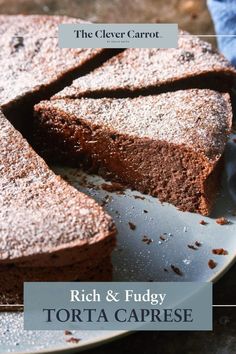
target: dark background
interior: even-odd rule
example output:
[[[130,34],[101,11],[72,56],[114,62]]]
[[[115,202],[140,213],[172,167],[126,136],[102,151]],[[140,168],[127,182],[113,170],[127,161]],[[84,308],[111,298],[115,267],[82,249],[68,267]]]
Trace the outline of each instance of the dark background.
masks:
[[[206,5],[206,1],[202,0],[82,0],[36,0],[32,1],[22,0],[0,0],[0,13],[13,14],[50,14],[65,15],[77,17],[95,22],[177,22],[181,28],[195,34],[214,34],[213,25]],[[105,345],[89,350],[88,354],[97,354],[140,353],[176,354],[174,353],[191,354],[201,353],[204,354],[236,354],[236,308],[228,308],[220,308],[214,309],[214,330],[211,332],[137,332]],[[214,292],[214,304],[236,304],[236,265],[215,285]],[[208,40],[214,43],[214,39],[208,38]]]

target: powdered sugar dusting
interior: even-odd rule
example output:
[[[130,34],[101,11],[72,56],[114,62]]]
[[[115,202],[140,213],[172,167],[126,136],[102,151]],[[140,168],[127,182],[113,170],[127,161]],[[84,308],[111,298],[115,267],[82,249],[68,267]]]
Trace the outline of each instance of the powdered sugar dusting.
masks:
[[[80,99],[53,100],[49,102],[40,103],[38,107],[44,108],[51,107],[61,110],[71,115],[67,118],[76,121],[81,120],[95,126],[99,125],[112,131],[119,134],[125,134],[136,137],[153,139],[166,141],[175,144],[182,144],[195,150],[201,151],[208,157],[214,159],[222,154],[231,123],[231,108],[228,94],[223,94],[210,90],[190,89],[150,96],[131,98],[124,98],[118,99],[114,98],[88,99],[84,98]]]
[[[73,245],[81,245],[85,243],[96,242],[110,234],[113,224],[110,218],[95,201],[74,189],[52,172],[41,158],[34,152],[27,142],[10,124],[1,113],[0,118],[0,163],[2,167],[0,171],[0,186],[1,190],[0,199],[0,259],[9,260],[16,258],[53,251],[60,247],[68,246],[73,243]]]
[[[104,91],[126,90],[133,91],[139,89],[162,85],[179,80],[197,76],[209,73],[223,73],[226,75],[236,75],[236,71],[222,55],[212,49],[212,46],[196,37],[181,31],[179,37],[178,48],[162,49],[153,48],[149,49],[132,48],[128,49],[109,60],[100,67],[83,77],[76,79],[70,87],[67,87],[62,91],[54,96],[56,98],[85,96],[94,92],[102,93]]]
[[[4,15],[0,17],[0,45],[1,49],[0,54],[1,69],[0,84],[0,101],[1,105],[6,105],[11,101],[39,88],[41,86],[46,85],[57,79],[67,72],[83,64],[97,54],[103,49],[60,49],[58,45],[58,25],[61,23],[83,23],[83,20],[65,17],[53,16],[53,17],[33,15],[35,16],[8,16]]]

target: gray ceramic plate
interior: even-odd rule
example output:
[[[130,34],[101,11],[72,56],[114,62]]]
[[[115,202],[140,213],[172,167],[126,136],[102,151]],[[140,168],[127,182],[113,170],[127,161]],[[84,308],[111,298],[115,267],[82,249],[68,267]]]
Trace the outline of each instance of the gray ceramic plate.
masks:
[[[235,259],[236,247],[236,200],[234,200],[236,183],[236,145],[231,138],[226,151],[226,167],[221,194],[217,201],[215,209],[210,218],[203,217],[200,215],[180,212],[174,207],[168,204],[162,204],[156,199],[149,196],[142,195],[138,192],[127,190],[122,194],[117,192],[110,193],[100,187],[104,180],[96,176],[89,176],[78,170],[58,167],[54,167],[55,172],[67,177],[71,184],[95,198],[99,202],[107,202],[105,207],[115,220],[118,230],[118,245],[113,254],[114,276],[114,281],[215,281],[232,265]],[[97,345],[125,334],[125,332],[103,331],[74,331],[72,336],[80,339],[79,344],[70,344],[65,341],[70,338],[60,331],[23,331],[23,316],[19,313],[1,313],[0,318],[0,352],[10,352],[67,351],[82,350],[92,346]],[[216,248],[223,248],[228,251],[228,255],[214,255],[211,250]],[[223,216],[229,220],[229,224],[222,226],[216,223],[216,218]],[[212,258],[218,265],[213,269],[209,269],[208,262]],[[182,277],[172,270],[171,265],[178,267],[182,273]],[[135,231],[130,227],[129,223],[135,224]],[[200,225],[201,220],[205,221],[207,225]],[[201,244],[197,248],[196,241]],[[190,248],[193,245],[195,249]]]

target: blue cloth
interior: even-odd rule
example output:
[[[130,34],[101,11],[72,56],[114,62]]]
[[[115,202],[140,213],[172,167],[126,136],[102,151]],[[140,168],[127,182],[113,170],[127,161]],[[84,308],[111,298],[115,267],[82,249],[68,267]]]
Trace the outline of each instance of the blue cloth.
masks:
[[[236,0],[208,0],[207,3],[214,22],[215,30],[217,35],[236,35]],[[236,67],[236,37],[222,37],[218,36],[217,39],[219,49],[232,64]]]

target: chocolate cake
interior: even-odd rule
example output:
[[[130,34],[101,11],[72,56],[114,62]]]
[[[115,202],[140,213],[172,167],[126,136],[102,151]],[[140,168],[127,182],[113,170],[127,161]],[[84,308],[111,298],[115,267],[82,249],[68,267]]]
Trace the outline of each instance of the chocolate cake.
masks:
[[[1,191],[0,208],[0,301],[13,302],[21,298],[23,281],[74,280],[111,280],[111,268],[110,256],[115,244],[115,228],[111,219],[95,201],[76,190],[65,182],[61,177],[54,174],[45,163],[33,150],[20,133],[16,131],[6,118],[0,113],[0,187]]]
[[[157,196],[162,202],[170,202],[182,210],[200,213],[207,216],[210,212],[219,186],[219,176],[221,165],[221,158],[231,126],[232,114],[229,95],[206,89],[190,89],[154,95],[129,98],[107,98],[55,99],[42,102],[35,106],[35,119],[38,140],[45,149],[42,153],[47,157],[58,156],[63,162],[81,163],[87,166],[95,168],[101,174],[126,184],[142,192]]]
[[[54,98],[101,97],[107,96],[111,97],[122,97],[144,95],[189,88],[209,88],[224,91],[228,90],[232,85],[234,76],[236,78],[236,71],[223,56],[213,49],[211,44],[201,41],[198,37],[190,35],[186,32],[180,31],[178,43],[178,48],[162,49],[151,48],[147,49],[131,48],[124,51],[108,60],[101,66],[89,74],[74,81],[71,86],[56,94]]]
[[[228,94],[204,89],[204,85],[219,89],[219,80],[225,79],[220,91],[228,90],[231,85],[235,72],[225,59],[200,40],[181,33],[178,49],[128,49],[109,60],[118,51],[103,49],[59,49],[57,34],[58,23],[78,23],[82,20],[60,17],[19,15],[15,16],[0,16],[0,61],[1,67],[0,90],[0,152],[0,182],[1,186],[0,209],[0,302],[5,304],[22,302],[22,286],[24,281],[110,280],[112,267],[110,257],[115,244],[115,226],[111,219],[95,201],[71,187],[60,177],[55,175],[15,128],[31,139],[33,105],[38,102],[35,108],[36,147],[44,157],[91,168],[105,176],[172,203],[182,210],[196,211],[206,215],[210,212],[218,186],[221,160],[225,143],[231,124],[231,108]],[[51,101],[46,100],[57,93]]]
[[[109,49],[60,49],[58,45],[58,25],[62,23],[83,23],[84,21],[67,17],[34,15],[30,16],[16,15],[17,16],[0,15],[0,64],[1,68],[0,87],[0,105],[3,111],[6,115],[16,127],[24,131],[28,129],[31,121],[33,105],[43,99],[49,98],[53,94],[72,82],[73,79],[88,72],[118,51]]]
[[[8,120],[28,138],[31,129],[33,105],[41,100],[50,96],[72,82],[73,78],[83,75],[99,65],[117,51],[102,49],[59,49],[58,44],[58,24],[63,23],[82,23],[82,20],[56,16],[18,16],[0,15],[0,63],[1,67],[0,88],[0,106],[7,119],[0,112],[0,157],[1,161],[0,238],[0,301],[6,303],[18,301],[22,302],[22,291],[23,281],[32,280],[111,280],[112,268],[110,258],[115,242],[115,227],[110,217],[92,200],[71,187],[61,178],[55,175]]]

